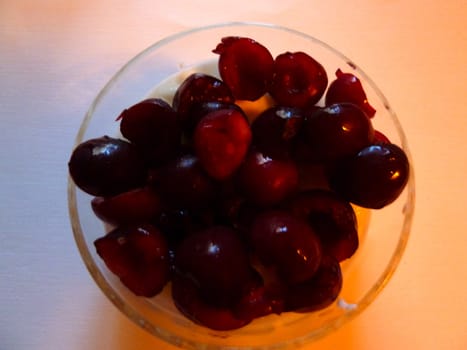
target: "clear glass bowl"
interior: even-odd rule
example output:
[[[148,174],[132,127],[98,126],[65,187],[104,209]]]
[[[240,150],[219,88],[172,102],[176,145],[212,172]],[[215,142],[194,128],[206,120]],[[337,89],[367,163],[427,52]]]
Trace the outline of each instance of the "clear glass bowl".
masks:
[[[179,347],[190,349],[280,349],[310,342],[331,332],[358,315],[375,299],[390,279],[397,267],[404,251],[408,239],[414,208],[415,196],[413,170],[408,183],[398,200],[382,210],[358,210],[361,245],[355,256],[343,265],[343,288],[337,301],[325,310],[307,314],[289,313],[268,316],[254,321],[245,327],[234,331],[214,331],[194,324],[179,313],[171,300],[169,286],[157,297],[149,299],[133,296],[107,268],[94,249],[93,241],[105,233],[104,225],[94,214],[90,205],[91,197],[77,189],[70,178],[68,189],[69,210],[74,236],[81,255],[92,277],[108,298],[131,320],[154,335]],[[274,56],[285,51],[305,51],[324,65],[331,81],[337,68],[353,73],[360,78],[370,102],[378,110],[373,122],[375,128],[383,132],[395,143],[402,147],[410,158],[406,137],[394,111],[382,93],[367,75],[351,60],[328,45],[306,34],[275,25],[255,23],[225,23],[190,30],[163,39],[146,49],[131,60],[111,79],[94,100],[81,125],[76,140],[76,145],[88,139],[105,135],[119,135],[118,124],[115,120],[122,110],[146,97],[162,80],[216,57],[211,51],[222,37],[234,35],[251,37],[266,46]]]

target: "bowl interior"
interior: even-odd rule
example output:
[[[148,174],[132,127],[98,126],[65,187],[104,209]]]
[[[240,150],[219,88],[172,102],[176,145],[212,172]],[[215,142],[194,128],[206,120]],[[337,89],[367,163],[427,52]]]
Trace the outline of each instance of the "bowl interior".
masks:
[[[240,330],[225,332],[213,331],[197,325],[188,320],[177,311],[170,297],[170,285],[158,296],[150,299],[137,297],[127,290],[107,268],[95,251],[93,241],[105,233],[105,227],[92,211],[90,204],[91,197],[76,188],[70,179],[68,189],[70,217],[76,243],[84,261],[93,278],[108,298],[133,321],[150,332],[170,343],[189,349],[246,348],[278,349],[311,341],[326,334],[357,315],[371,303],[390,279],[403,253],[409,234],[414,205],[414,182],[412,173],[409,182],[399,199],[382,210],[369,210],[356,208],[357,212],[361,244],[355,256],[342,265],[344,285],[338,300],[328,308],[314,313],[287,313],[280,316],[272,315],[256,320]],[[119,135],[119,127],[115,120],[122,110],[150,95],[157,84],[171,76],[191,70],[208,61],[216,60],[216,55],[211,52],[223,36],[249,36],[268,48],[274,56],[286,51],[304,51],[320,62],[326,69],[330,82],[338,68],[359,76],[370,102],[378,112],[372,121],[375,129],[382,131],[395,143],[402,147],[410,158],[406,138],[397,118],[387,100],[367,75],[352,61],[326,44],[308,35],[285,28],[267,24],[243,23],[227,23],[184,32],[159,41],[128,62],[109,82],[98,95],[86,115],[76,138],[76,144],[90,138],[106,135]]]

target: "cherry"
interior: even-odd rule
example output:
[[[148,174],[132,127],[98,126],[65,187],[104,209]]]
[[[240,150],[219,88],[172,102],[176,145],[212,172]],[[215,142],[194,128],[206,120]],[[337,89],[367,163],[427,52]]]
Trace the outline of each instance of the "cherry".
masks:
[[[194,281],[202,296],[212,304],[226,306],[239,300],[244,285],[251,281],[253,274],[250,266],[246,247],[235,230],[226,226],[214,226],[188,235],[180,244],[175,253],[175,268],[178,272]]]
[[[351,257],[355,253],[359,243],[356,217],[352,206],[332,191],[320,189],[316,189],[302,192],[293,197],[286,205],[292,214],[305,220],[311,225],[320,240],[324,253],[331,255],[336,258],[339,262]]]
[[[184,127],[192,130],[196,124],[196,122],[189,120],[193,109],[203,102],[233,103],[234,99],[229,87],[221,80],[213,76],[202,73],[193,73],[185,79],[177,89],[174,95],[172,104],[173,108],[177,111],[182,121]]]
[[[224,306],[211,305],[204,299],[200,295],[199,290],[194,282],[187,277],[175,274],[172,280],[172,285],[171,292],[175,305],[179,311],[189,319],[196,323],[214,330],[226,331],[240,328],[251,322],[251,318],[240,318],[235,315],[231,308]]]
[[[181,209],[202,209],[208,207],[213,199],[215,194],[215,183],[205,172],[199,160],[196,156],[189,154],[184,154],[167,163],[159,168],[153,176],[152,184],[163,199],[165,204],[172,208]]]
[[[269,92],[279,105],[292,106],[292,107],[305,108],[313,105],[317,103],[323,95],[326,89],[328,81],[327,75],[323,66],[309,55],[303,52],[286,52],[277,56],[274,62],[274,71],[272,81],[269,88]]]
[[[409,179],[410,168],[407,156],[403,150],[395,144],[379,143],[364,148],[354,155],[349,157],[335,165],[329,168],[329,181],[332,188],[347,200],[353,203],[366,208],[380,209],[396,200],[404,188]]]
[[[151,98],[140,102],[123,111],[117,119],[120,120],[120,130],[123,136],[136,145],[140,151],[151,164],[160,164],[172,158],[178,151],[180,143],[181,133],[177,114],[168,103],[161,99],[157,98]]]
[[[269,50],[259,43],[250,38],[242,37],[230,36],[222,38],[220,43],[216,47],[213,52],[220,55],[218,63],[218,67],[221,78],[230,88],[235,98],[242,100],[256,100],[266,93],[269,82],[272,77],[273,71],[274,60]]]
[[[267,109],[258,116],[253,122],[251,126],[255,146],[267,156],[274,158],[289,158],[293,151],[296,136],[299,132],[303,119],[301,111],[295,108],[289,107],[276,106]]]
[[[304,125],[304,133],[305,139],[311,153],[316,160],[324,162],[329,162],[337,160],[342,157],[354,154],[364,147],[368,146],[373,142],[374,134],[374,130],[370,120],[366,116],[364,112],[357,106],[349,103],[332,104],[327,107],[315,110],[312,114],[307,116]]]
[[[273,159],[256,150],[252,150],[248,155],[238,171],[238,180],[239,186],[246,198],[257,205],[264,206],[270,206],[278,203],[293,193],[294,193],[298,186],[298,168],[294,161],[290,160]]]
[[[321,259],[321,246],[318,238],[311,227],[306,221],[296,217],[286,211],[278,210],[271,210],[259,214],[253,222],[250,231],[250,242],[252,247],[262,264],[266,266],[274,266],[280,279],[289,283],[296,283],[304,281],[312,277],[317,270]]]
[[[367,97],[360,80],[352,73],[345,73],[338,69],[335,74],[337,78],[330,85],[325,97],[325,104],[328,105],[345,102],[356,104],[362,109],[369,118],[371,118],[375,115],[376,111],[370,104],[367,99]]]
[[[133,226],[120,227],[115,229],[106,235],[95,240],[94,244],[98,254],[104,261],[106,265],[112,272],[118,276],[123,284],[134,293],[140,296],[151,297],[159,293],[163,288],[169,279],[169,254],[165,239],[159,230],[151,225],[131,225]]]
[[[223,109],[209,113],[199,121],[194,134],[194,142],[195,152],[206,172],[215,179],[219,180],[223,180],[229,177],[235,172],[242,162],[247,152],[250,145],[252,136],[249,124],[242,113],[236,110],[228,109]]]
[[[136,188],[140,187],[144,184],[146,176],[146,169],[140,155],[135,147],[126,141],[106,136],[91,139],[81,143],[73,151],[68,164],[70,175],[77,186],[83,191],[95,196],[112,196]]]
[[[147,187],[143,187],[115,195],[110,197],[96,197],[91,200],[92,209],[97,217],[105,222],[115,226],[142,223],[147,223],[153,221],[162,210],[162,205],[160,197],[152,188]]]
[[[244,114],[243,110],[235,103],[216,101],[211,101],[205,102],[198,103],[192,106],[189,113],[186,118],[184,122],[184,127],[185,135],[189,141],[192,137],[194,131],[199,121],[206,115],[212,112],[219,110],[225,110],[232,109]]]
[[[306,312],[320,310],[332,304],[337,298],[342,288],[342,275],[339,263],[333,256],[323,255],[320,266],[317,271],[310,279],[298,284],[290,286],[285,294],[284,301],[284,308],[288,311],[297,311]]]

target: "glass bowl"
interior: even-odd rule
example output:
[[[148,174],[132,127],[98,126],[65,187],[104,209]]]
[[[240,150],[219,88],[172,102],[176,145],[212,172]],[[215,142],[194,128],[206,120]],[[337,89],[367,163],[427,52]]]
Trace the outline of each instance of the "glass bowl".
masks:
[[[90,204],[91,197],[78,189],[70,178],[68,186],[68,200],[71,223],[75,239],[82,258],[94,280],[111,302],[136,324],[167,342],[186,349],[278,349],[305,344],[330,333],[358,315],[375,299],[388,282],[399,264],[408,239],[414,208],[415,197],[413,171],[404,191],[395,202],[381,210],[363,210],[356,207],[361,243],[356,255],[342,265],[344,285],[338,299],[329,307],[313,313],[287,313],[263,317],[240,329],[232,331],[214,331],[195,324],[180,314],[175,307],[170,297],[169,285],[161,294],[153,298],[136,297],[124,287],[108,269],[96,253],[93,242],[105,233],[105,227],[92,211]],[[303,51],[309,53],[326,68],[330,80],[334,79],[334,73],[338,68],[353,73],[361,80],[369,101],[377,111],[373,121],[375,129],[382,131],[395,143],[402,147],[410,158],[406,137],[398,120],[388,101],[368,76],[351,60],[330,46],[306,34],[275,25],[258,23],[224,23],[187,31],[162,39],[139,54],[122,67],[99,93],[86,114],[76,138],[76,145],[88,139],[105,135],[119,135],[119,127],[115,120],[122,110],[150,95],[155,86],[171,76],[189,70],[217,57],[211,52],[222,37],[235,35],[250,37],[266,46],[274,56],[285,51]]]

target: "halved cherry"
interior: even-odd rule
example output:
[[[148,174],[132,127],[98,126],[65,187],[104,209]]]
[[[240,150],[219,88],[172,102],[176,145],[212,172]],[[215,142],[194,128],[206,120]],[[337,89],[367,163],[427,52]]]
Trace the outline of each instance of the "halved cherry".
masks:
[[[218,63],[219,72],[222,79],[230,88],[235,98],[242,100],[256,100],[265,94],[269,83],[272,77],[274,59],[268,49],[251,38],[230,36],[222,38],[220,43],[216,47],[213,52],[220,55]]]
[[[330,84],[325,97],[325,104],[328,105],[345,102],[356,104],[362,109],[369,118],[371,118],[375,115],[376,111],[370,104],[367,97],[360,80],[352,73],[344,73],[341,69],[337,69],[336,74],[335,72],[337,78]]]
[[[162,209],[161,197],[151,188],[147,187],[140,188],[121,193],[117,195],[109,197],[96,197],[92,199],[91,204],[93,210],[97,217],[105,222],[115,226],[150,222],[155,219]]]
[[[277,102],[281,105],[292,107],[305,108],[309,107],[317,103],[323,95],[326,89],[328,81],[326,72],[323,66],[313,58],[304,52],[286,52],[277,56],[274,62],[274,72],[272,81],[268,91]]]
[[[121,282],[136,295],[140,296],[151,297],[159,293],[163,288],[169,279],[169,251],[164,237],[158,229],[151,225],[135,225],[117,228],[94,242],[98,254],[104,261],[107,267],[120,278]]]
[[[302,192],[290,199],[286,205],[292,214],[305,220],[312,226],[316,234],[319,238],[324,252],[335,257],[338,261],[342,261],[352,256],[358,248],[359,243],[357,226],[357,222],[354,210],[350,204],[332,191],[320,189],[315,189]]]
[[[252,136],[250,127],[244,115],[237,110],[227,109],[223,109],[209,113],[199,121],[194,134],[194,142],[195,152],[206,172],[215,179],[222,180],[230,177],[241,164],[247,152],[251,142]]]

